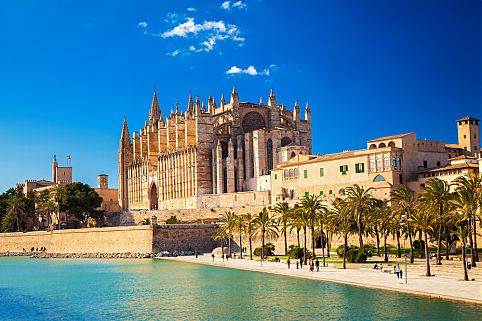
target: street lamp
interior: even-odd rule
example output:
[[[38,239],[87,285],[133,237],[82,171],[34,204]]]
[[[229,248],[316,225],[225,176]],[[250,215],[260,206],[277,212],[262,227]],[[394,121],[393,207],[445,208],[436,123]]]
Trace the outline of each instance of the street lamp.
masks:
[[[407,235],[405,234],[403,246],[404,250],[403,249],[405,264],[405,284],[407,284],[407,263],[406,248],[405,244],[407,237]],[[402,215],[402,219],[403,217],[405,220],[405,225],[407,229],[408,229],[408,220],[406,215]],[[407,231],[408,234],[408,230]]]

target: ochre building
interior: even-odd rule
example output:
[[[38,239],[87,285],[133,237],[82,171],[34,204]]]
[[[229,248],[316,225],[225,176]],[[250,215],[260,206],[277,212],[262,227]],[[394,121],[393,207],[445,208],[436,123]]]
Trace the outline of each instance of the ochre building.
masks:
[[[270,198],[270,171],[280,164],[297,155],[311,153],[312,142],[310,109],[307,103],[302,117],[297,101],[291,111],[276,101],[275,94],[271,90],[266,105],[261,98],[259,103],[241,102],[234,87],[228,103],[222,95],[219,106],[213,97],[209,97],[206,105],[197,98],[194,102],[190,95],[185,111],[181,112],[177,103],[168,117],[163,119],[156,92],[154,93],[148,117],[143,128],[131,137],[125,118],[120,139],[119,158],[119,204],[123,210],[201,209],[222,207],[222,203],[229,198],[235,205],[268,205]]]

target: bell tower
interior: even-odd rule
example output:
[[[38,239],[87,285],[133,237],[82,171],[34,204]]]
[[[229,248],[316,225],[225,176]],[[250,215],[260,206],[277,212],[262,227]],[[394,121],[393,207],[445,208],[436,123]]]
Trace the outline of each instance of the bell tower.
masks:
[[[463,154],[470,156],[475,156],[480,154],[480,128],[479,126],[480,120],[472,117],[467,116],[458,120],[457,119],[458,139],[458,145],[464,149]]]

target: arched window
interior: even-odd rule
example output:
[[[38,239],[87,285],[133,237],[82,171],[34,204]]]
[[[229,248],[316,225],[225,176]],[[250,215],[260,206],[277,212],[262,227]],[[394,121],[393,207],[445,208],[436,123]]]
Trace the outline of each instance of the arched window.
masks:
[[[386,144],[384,143],[380,143],[378,147],[381,148],[387,147],[386,146]]]
[[[294,158],[296,156],[295,152],[292,152],[291,154],[291,158]]]
[[[382,160],[381,158],[377,158],[376,163],[377,161],[377,169],[380,169],[378,170],[382,169]]]
[[[376,169],[375,165],[375,161],[374,159],[370,159],[370,169],[371,171],[375,171]]]
[[[388,144],[388,147],[395,147],[395,143],[392,141],[391,140]]]
[[[292,142],[291,138],[287,137],[283,137],[281,140],[281,147],[287,146],[288,145]]]
[[[248,112],[244,117],[242,121],[242,126],[245,133],[251,132],[255,130],[264,128],[266,127],[264,118],[263,117],[260,113],[256,112]]]
[[[294,175],[293,169],[290,169],[289,172],[289,177],[290,179],[293,178],[293,173]]]
[[[294,177],[297,178],[299,174],[298,169],[299,168],[295,168],[294,171]]]
[[[390,164],[389,161],[389,157],[385,157],[384,160],[384,166],[385,168],[389,168]]]
[[[378,175],[374,178],[373,182],[381,182],[386,181],[384,177],[382,175]]]
[[[287,169],[285,169],[284,172],[284,178],[285,180],[289,178],[289,173]]]
[[[376,149],[377,148],[376,144],[371,144],[369,147],[369,149]]]
[[[267,141],[267,160],[268,174],[273,168],[273,144],[271,139],[270,137]]]
[[[226,142],[221,142],[222,155],[222,159],[226,159],[228,156],[228,143]]]

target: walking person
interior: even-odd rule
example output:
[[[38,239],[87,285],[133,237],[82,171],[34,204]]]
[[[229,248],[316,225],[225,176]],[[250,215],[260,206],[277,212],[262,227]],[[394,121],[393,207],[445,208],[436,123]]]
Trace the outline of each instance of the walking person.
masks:
[[[303,258],[300,258],[300,269],[302,269],[303,262]]]
[[[316,272],[319,272],[320,263],[318,259],[318,257],[315,262],[316,270]]]
[[[296,269],[299,269],[299,263],[296,259]]]
[[[313,272],[314,272],[314,262],[312,259],[310,262],[310,271]]]
[[[395,265],[395,272],[397,275],[397,279],[401,278],[400,277],[400,268],[398,264],[397,265],[396,267]]]
[[[215,256],[213,252],[212,256],[212,260],[214,263],[214,261]]]
[[[402,274],[403,274],[402,270],[399,264],[397,264],[397,268],[398,272],[397,274],[401,280],[403,278]]]
[[[287,264],[288,269],[290,269],[290,263],[291,263],[289,258],[288,257]]]

